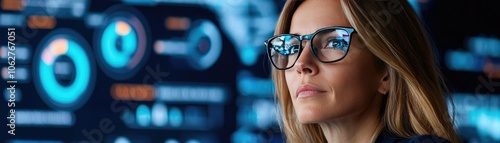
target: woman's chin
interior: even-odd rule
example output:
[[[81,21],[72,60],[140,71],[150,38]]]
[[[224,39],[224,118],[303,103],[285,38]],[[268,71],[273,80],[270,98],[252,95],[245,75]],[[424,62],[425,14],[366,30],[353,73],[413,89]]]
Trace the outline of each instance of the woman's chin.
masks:
[[[350,113],[346,112],[341,112],[330,110],[327,111],[329,112],[321,112],[321,110],[317,109],[313,110],[296,110],[297,118],[298,122],[302,124],[318,123],[329,122],[333,120],[341,118],[346,116]]]
[[[327,118],[331,115],[333,111],[331,110],[326,110],[324,109],[328,107],[322,106],[317,106],[319,105],[323,105],[320,103],[306,103],[308,104],[302,103],[304,104],[295,104],[294,109],[295,107],[295,112],[297,116],[298,121],[303,124],[314,123],[316,123],[328,120]]]
[[[315,113],[302,114],[299,113],[298,115],[298,119],[299,123],[304,124],[317,123],[321,122],[325,120],[323,116],[319,114]]]

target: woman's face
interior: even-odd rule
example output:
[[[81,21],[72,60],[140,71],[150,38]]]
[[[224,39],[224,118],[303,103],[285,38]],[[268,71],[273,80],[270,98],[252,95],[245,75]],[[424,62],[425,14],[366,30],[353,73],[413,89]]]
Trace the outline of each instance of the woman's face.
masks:
[[[322,63],[315,58],[310,49],[309,41],[303,41],[304,48],[300,56],[293,67],[285,71],[286,82],[288,86],[294,108],[298,118],[301,123],[316,123],[332,121],[346,117],[353,117],[366,112],[371,108],[380,106],[375,104],[382,99],[381,93],[384,93],[388,87],[382,87],[384,78],[387,74],[386,70],[376,63],[374,55],[362,44],[358,36],[354,33],[348,53],[345,58],[337,62],[331,63]],[[305,0],[298,8],[295,12],[291,22],[290,33],[302,35],[310,34],[321,28],[335,26],[339,26],[352,27],[345,16],[338,0]]]

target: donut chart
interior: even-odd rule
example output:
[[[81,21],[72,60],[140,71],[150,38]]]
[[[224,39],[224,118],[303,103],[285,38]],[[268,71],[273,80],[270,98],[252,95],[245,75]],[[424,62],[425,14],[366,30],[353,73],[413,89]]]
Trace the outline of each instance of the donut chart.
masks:
[[[195,28],[192,29],[189,34],[188,41],[191,45],[190,47],[192,47],[189,53],[191,57],[190,63],[194,68],[199,70],[203,70],[207,69],[216,63],[222,51],[222,39],[220,33],[215,24],[207,20],[202,20],[195,23]]]
[[[86,103],[93,90],[95,82],[95,65],[90,51],[90,47],[77,32],[67,29],[59,29],[47,35],[37,49],[33,65],[34,73],[34,80],[35,86],[45,103],[55,109],[62,110],[74,110],[79,108]]]
[[[118,5],[120,6],[115,6],[109,9],[106,14],[105,19],[107,19],[96,32],[94,38],[94,45],[97,62],[106,75],[117,80],[125,80],[135,75],[147,60],[150,49],[148,46],[148,31],[145,26],[143,18],[137,10],[126,6]]]
[[[136,50],[137,44],[137,38],[135,30],[131,28],[129,24],[121,20],[117,20],[109,24],[104,31],[103,35],[103,39],[101,43],[101,47],[107,47],[105,48],[101,48],[101,52],[105,61],[113,68],[122,68],[128,65],[127,63]],[[117,46],[116,45],[120,46],[121,50],[112,47]]]

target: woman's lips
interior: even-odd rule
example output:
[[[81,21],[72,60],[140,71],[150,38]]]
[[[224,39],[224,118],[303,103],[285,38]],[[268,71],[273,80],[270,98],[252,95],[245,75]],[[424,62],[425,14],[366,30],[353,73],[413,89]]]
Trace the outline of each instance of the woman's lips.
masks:
[[[322,90],[319,88],[313,85],[309,84],[302,84],[304,85],[300,85],[297,89],[297,90],[296,98],[301,98],[313,96],[318,95],[318,94],[326,92],[327,91]]]

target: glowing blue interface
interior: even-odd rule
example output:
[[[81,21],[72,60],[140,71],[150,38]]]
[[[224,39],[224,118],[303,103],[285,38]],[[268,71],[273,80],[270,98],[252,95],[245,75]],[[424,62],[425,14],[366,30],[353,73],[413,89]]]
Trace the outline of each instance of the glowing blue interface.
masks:
[[[285,1],[281,0],[0,0],[0,56],[2,104],[0,108],[1,122],[4,127],[0,139],[8,143],[88,143],[93,142],[116,143],[281,143],[283,139],[277,120],[273,84],[270,73],[271,68],[263,42],[272,36],[279,14]],[[451,5],[447,2],[432,0],[408,0],[428,30],[433,43],[440,69],[449,85],[452,97],[455,109],[450,111],[456,119],[456,128],[465,142],[500,142],[500,22],[500,12],[493,3],[479,2],[470,6],[468,1],[460,0]],[[11,57],[15,54],[15,65]],[[15,53],[10,53],[13,45]]]

